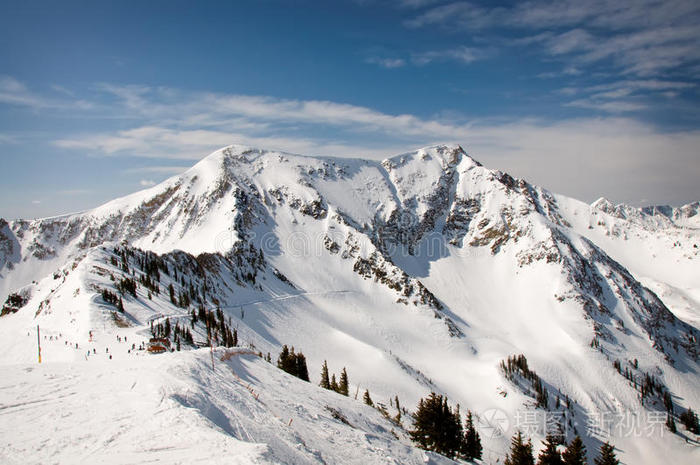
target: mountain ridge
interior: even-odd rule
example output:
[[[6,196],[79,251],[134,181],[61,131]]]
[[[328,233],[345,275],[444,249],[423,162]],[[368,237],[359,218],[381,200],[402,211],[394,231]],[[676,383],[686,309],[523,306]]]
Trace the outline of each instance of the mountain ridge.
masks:
[[[655,394],[640,406],[637,390],[615,368],[614,361],[637,360],[636,377],[650,373],[685,406],[698,405],[698,318],[700,311],[698,232],[691,226],[641,221],[627,209],[626,217],[602,204],[587,205],[479,164],[458,145],[438,145],[376,161],[300,156],[239,146],[221,148],[188,170],[153,187],[107,203],[85,213],[45,220],[0,222],[0,297],[19,292],[25,303],[0,319],[0,325],[22,334],[38,323],[65,329],[86,344],[88,334],[113,334],[112,307],[102,302],[101,290],[118,293],[117,282],[144,277],[149,253],[161,258],[176,275],[162,278],[159,296],[138,282],[133,295],[123,294],[125,313],[134,335],[147,333],[149,322],[168,317],[187,325],[189,316],[165,291],[166,283],[208,308],[220,307],[256,347],[274,353],[282,342],[303,348],[311,365],[318,366],[324,358],[350,366],[361,384],[386,399],[397,392],[412,405],[428,386],[480,411],[496,408],[515,418],[521,408],[531,409],[529,392],[513,385],[499,372],[498,361],[524,352],[550,387],[551,396],[564,393],[578,402],[579,422],[609,410],[642,414],[662,401]],[[26,358],[27,343],[12,339],[3,346],[3,362]],[[648,452],[642,443],[618,435],[614,438],[630,448],[629,457],[641,457]],[[493,450],[504,450],[508,439],[500,436],[488,439]],[[592,447],[598,437],[589,434],[585,440]]]

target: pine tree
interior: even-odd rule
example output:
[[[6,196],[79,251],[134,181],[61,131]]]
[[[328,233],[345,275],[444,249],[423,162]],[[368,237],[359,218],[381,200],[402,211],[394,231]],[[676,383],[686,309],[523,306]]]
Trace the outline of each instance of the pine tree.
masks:
[[[613,446],[606,442],[601,446],[600,451],[600,456],[595,459],[594,460],[595,465],[619,465],[619,461],[616,457],[614,451],[614,446]]]
[[[296,361],[295,359],[296,367],[296,376],[301,379],[308,382],[309,380],[309,376],[305,356],[300,351],[296,356]]]
[[[697,414],[689,407],[686,411],[682,413],[679,417],[680,420],[686,428],[689,431],[695,434],[700,434],[700,426]]]
[[[373,406],[374,404],[371,398],[368,390],[365,390],[365,392],[363,396],[363,400],[366,405]]]
[[[294,348],[289,349],[287,345],[283,345],[282,350],[278,358],[277,366],[284,371],[294,376],[298,376],[296,359],[296,355],[294,352]]]
[[[557,444],[553,435],[548,435],[544,443],[545,447],[539,454],[537,465],[564,465],[560,454],[557,449]]]
[[[277,361],[277,366],[284,371],[305,381],[309,381],[308,369],[307,368],[305,356],[301,352],[295,353],[294,347],[290,348],[284,345]],[[233,335],[228,329],[229,339],[237,343],[237,335],[235,329]]]
[[[464,437],[464,441],[462,445],[462,455],[466,460],[471,461],[482,458],[482,447],[479,435],[474,426],[472,413],[469,409],[464,427],[465,434]]]
[[[394,416],[394,421],[397,425],[401,425],[402,414],[399,400],[398,395],[396,395],[394,401],[395,406],[397,410],[397,413],[395,417]]]
[[[566,450],[562,453],[562,457],[564,465],[586,465],[587,462],[586,457],[586,449],[580,437],[577,435],[567,447]]]
[[[458,410],[452,410],[449,406],[446,398],[433,392],[427,399],[420,399],[417,410],[413,415],[414,429],[409,432],[411,439],[424,449],[434,451],[452,458],[461,450],[463,442],[463,432]]]
[[[337,382],[336,379],[335,374],[332,374],[330,384],[330,389],[336,392],[340,391],[339,390],[339,387]]]
[[[666,410],[669,414],[673,414],[674,412],[674,408],[673,401],[671,395],[667,390],[663,394],[663,400]]]
[[[410,431],[411,438],[421,448],[429,450],[428,448],[431,442],[431,437],[435,435],[434,431],[437,425],[435,407],[432,403],[435,403],[435,393],[431,393],[430,397],[426,401],[421,397],[416,411],[413,415],[414,425],[414,430]],[[426,405],[431,401],[431,405]]]
[[[284,369],[286,362],[289,357],[289,349],[287,345],[283,345],[282,351],[281,352],[278,357],[277,363],[277,367],[280,369]]]
[[[677,434],[677,430],[673,416],[671,414],[667,414],[667,418],[666,425],[670,432],[675,434],[676,432]]]
[[[327,363],[324,359],[324,362],[322,368],[320,386],[321,387],[325,389],[331,389],[331,387],[329,377],[329,373]]]
[[[294,376],[298,375],[297,371],[296,356],[293,346],[289,350],[289,354],[284,363],[284,368],[286,372]]]
[[[349,385],[348,376],[345,367],[342,370],[340,377],[340,382],[339,382],[337,391],[341,394],[345,396],[349,396]]]
[[[511,440],[511,450],[505,461],[505,465],[534,465],[535,463],[533,453],[533,449],[531,441],[524,443],[521,432],[519,430]]]

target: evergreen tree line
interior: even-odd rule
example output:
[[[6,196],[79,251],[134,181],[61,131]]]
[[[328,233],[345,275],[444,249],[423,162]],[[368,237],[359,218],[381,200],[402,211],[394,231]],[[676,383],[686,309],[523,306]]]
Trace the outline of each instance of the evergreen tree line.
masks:
[[[414,429],[408,432],[412,440],[421,448],[439,453],[450,458],[460,458],[471,461],[482,458],[482,449],[480,437],[474,425],[472,414],[469,410],[463,426],[459,406],[454,409],[449,406],[447,398],[433,392],[425,399],[421,398],[416,412],[412,414]]]
[[[231,327],[231,321],[226,319],[222,310],[218,307],[216,311],[209,311],[200,306],[199,311],[192,310],[190,316],[190,325],[193,330],[197,323],[201,321],[206,328],[207,336],[207,345],[222,345],[228,348],[238,346],[238,334],[237,329]],[[151,333],[156,337],[160,337],[170,339],[173,335],[173,341],[180,348],[180,341],[194,346],[194,339],[189,327],[181,326],[178,321],[173,328],[168,317],[163,323],[155,324],[151,321]]]
[[[136,289],[137,291],[137,284],[135,280],[127,277],[123,277],[115,286],[118,291],[123,295],[127,293],[132,295],[135,298],[137,298]]]
[[[288,346],[284,345],[277,361],[277,367],[290,374],[305,381],[309,382],[309,376],[305,357],[302,352],[295,353],[294,347],[288,348]]]
[[[139,278],[139,283],[144,287],[148,289],[152,294],[159,295],[160,293],[160,288],[157,280],[156,280],[149,275],[144,273]]]
[[[174,336],[174,340],[176,344],[177,349],[179,352],[180,348],[181,340],[188,344],[192,346],[194,345],[194,341],[190,329],[185,326],[181,327],[179,326],[179,322],[176,322],[175,326],[173,330]]]
[[[238,331],[230,326],[231,322],[230,319],[227,321],[221,309],[215,311],[209,311],[200,306],[198,313],[192,310],[190,316],[190,325],[193,330],[197,323],[201,321],[206,328],[207,336],[207,345],[216,345],[220,344],[228,348],[238,346]],[[190,329],[185,326],[180,326],[177,321],[174,328],[171,326],[170,319],[166,318],[164,323],[155,324],[151,322],[151,333],[156,337],[161,337],[169,339],[173,335],[173,340],[177,345],[181,341],[194,346],[194,341]]]
[[[185,326],[180,326],[178,321],[173,328],[168,317],[166,318],[164,323],[155,324],[151,321],[151,332],[154,337],[160,338],[169,339],[173,336],[173,341],[176,345],[178,352],[181,348],[181,342],[184,342],[190,345],[194,345],[194,341],[190,329]]]
[[[337,381],[334,373],[329,377],[329,372],[327,364],[325,360],[322,366],[320,387],[337,392],[345,396],[349,396],[349,381],[345,366],[342,370],[340,376],[340,381]]]
[[[163,258],[152,252],[144,252],[139,261],[140,269],[155,282],[160,282],[160,271],[167,275],[171,274],[170,273],[168,266],[166,262]]]
[[[646,399],[651,396],[658,395],[662,397],[667,411],[672,415],[673,409],[671,398],[665,385],[656,377],[648,373],[644,372],[642,376],[638,378],[633,371],[639,369],[638,359],[634,359],[633,361],[629,361],[629,366],[622,367],[620,360],[614,360],[613,365],[617,372],[626,378],[634,388],[640,392],[640,402],[644,405]]]
[[[186,309],[190,307],[193,299],[199,302],[201,306],[202,301],[199,295],[194,289],[194,287],[190,281],[189,286],[189,291],[186,290],[183,283],[176,297],[175,289],[172,283],[170,283],[168,288],[169,292],[169,297],[172,304],[178,307]]]
[[[117,286],[121,286],[120,292],[123,294],[127,292],[135,296],[136,284],[136,269],[142,271],[137,280],[141,285],[149,290],[149,299],[151,294],[160,295],[160,287],[161,273],[172,277],[172,281],[168,287],[171,303],[176,306],[187,309],[192,303],[203,304],[206,300],[208,289],[205,278],[199,286],[196,278],[186,279],[184,271],[176,264],[169,268],[167,261],[162,257],[152,252],[146,252],[136,249],[115,247],[114,252],[117,257],[111,256],[111,262],[114,266],[118,266],[126,275],[133,274],[134,278],[125,277]],[[193,267],[187,268],[191,274],[202,273],[197,267],[198,265],[195,261]],[[177,292],[173,283],[179,285]],[[130,269],[130,262],[133,266]]]
[[[548,410],[548,392],[541,379],[534,371],[529,369],[526,357],[522,354],[510,356],[505,360],[500,362],[500,368],[506,378],[513,382],[516,382],[515,374],[518,374],[530,382],[536,398],[537,406]]]
[[[154,337],[161,338],[169,339],[171,335],[172,329],[169,318],[166,318],[164,323],[159,323],[155,324],[152,320],[151,325],[151,332]]]
[[[207,310],[200,304],[197,314],[193,309],[191,313],[192,321],[191,319],[192,328],[200,320],[206,325],[207,337],[207,345],[214,346],[212,345],[220,344],[226,347],[234,347],[238,345],[238,334],[236,329],[231,327],[231,322],[230,317],[227,321],[222,310],[218,307],[215,312]]]
[[[620,361],[616,360],[612,363],[618,373],[625,377],[635,389],[640,392],[640,402],[644,405],[647,398],[654,396],[660,396],[667,414],[666,426],[672,433],[676,433],[677,430],[674,418],[675,412],[675,408],[671,393],[663,383],[656,377],[648,373],[644,372],[642,378],[638,379],[634,372],[627,366],[623,369]],[[679,421],[685,426],[687,430],[696,434],[700,434],[700,427],[697,416],[690,407],[678,416]],[[628,364],[637,371],[639,366],[636,358]]]
[[[544,448],[540,453],[536,463],[533,453],[533,446],[531,440],[525,441],[520,430],[511,438],[511,447],[504,463],[506,465],[548,465],[587,465],[586,449],[580,437],[577,435],[561,454],[557,448],[559,442],[552,435],[548,436],[544,442]],[[613,446],[607,442],[601,445],[598,456],[594,460],[595,465],[619,465],[619,461],[616,457]]]
[[[110,259],[112,264],[121,268],[125,273],[129,274],[129,259],[136,262],[136,266],[152,279],[156,282],[160,282],[160,272],[170,275],[167,263],[163,258],[152,252],[137,249],[116,247],[112,250],[119,260],[114,256]],[[136,252],[139,253],[138,257]]]
[[[242,240],[233,245],[231,252],[226,255],[235,267],[235,275],[237,280],[242,283],[244,282],[255,285],[258,271],[262,271],[266,265],[266,261],[262,249],[257,249],[252,242],[246,244]]]
[[[102,297],[104,301],[116,307],[119,311],[123,313],[124,309],[122,297],[104,288],[101,292]]]

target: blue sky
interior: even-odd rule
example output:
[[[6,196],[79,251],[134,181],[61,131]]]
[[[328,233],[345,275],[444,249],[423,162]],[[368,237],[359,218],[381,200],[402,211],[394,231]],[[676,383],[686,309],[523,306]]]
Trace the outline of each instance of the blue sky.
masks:
[[[0,2],[0,218],[35,217],[81,210],[163,180],[223,145],[241,143],[307,154],[380,158],[434,143],[458,142],[480,162],[589,202],[603,195],[616,202],[681,204],[700,199],[700,2],[687,0],[475,2],[450,2],[425,0],[180,2],[172,1]]]

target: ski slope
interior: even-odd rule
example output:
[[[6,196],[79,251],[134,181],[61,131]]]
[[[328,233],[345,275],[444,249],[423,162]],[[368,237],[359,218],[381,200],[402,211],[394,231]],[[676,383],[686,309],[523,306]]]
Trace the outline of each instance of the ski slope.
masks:
[[[216,350],[213,370],[208,348],[162,356],[140,356],[127,360],[93,360],[89,363],[57,363],[5,366],[0,384],[0,422],[5,425],[0,443],[0,461],[5,464],[46,463],[90,463],[123,464],[131,463],[302,464],[330,463],[447,464],[453,461],[413,448],[402,432],[397,438],[391,433],[397,429],[374,409],[355,400],[312,386],[280,371],[255,355],[228,351],[229,360],[221,360],[224,350]]]

